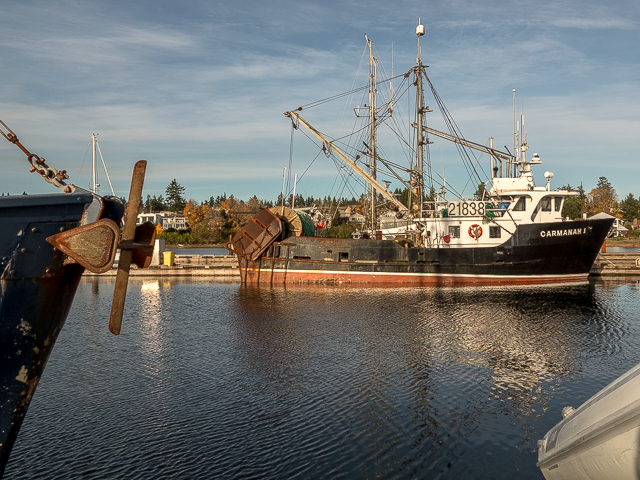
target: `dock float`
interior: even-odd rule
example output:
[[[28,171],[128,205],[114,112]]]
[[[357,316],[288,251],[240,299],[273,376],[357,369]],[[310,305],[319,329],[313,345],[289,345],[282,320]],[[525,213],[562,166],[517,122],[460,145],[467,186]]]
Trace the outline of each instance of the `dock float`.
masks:
[[[145,269],[138,269],[132,266],[130,276],[160,277],[176,276],[181,277],[211,277],[240,278],[236,255],[175,255],[174,266],[161,265],[151,266]],[[640,277],[640,252],[621,252],[619,253],[599,253],[589,274],[593,277]],[[105,272],[102,276],[115,276],[118,268],[114,267],[111,271]],[[86,276],[95,275],[90,272],[84,271]]]

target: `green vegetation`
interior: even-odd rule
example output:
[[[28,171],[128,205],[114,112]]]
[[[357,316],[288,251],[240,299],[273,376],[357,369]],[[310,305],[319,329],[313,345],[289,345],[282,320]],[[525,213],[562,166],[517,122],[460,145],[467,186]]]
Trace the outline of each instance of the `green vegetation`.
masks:
[[[187,245],[192,243],[192,236],[189,230],[183,230],[167,229],[157,234],[157,239],[164,239],[167,244],[172,245],[180,244]]]
[[[173,179],[166,189],[166,204],[169,211],[177,213],[181,213],[184,209],[186,205],[186,201],[183,196],[186,189],[177,183],[176,179]]]
[[[333,225],[327,230],[326,235],[329,238],[351,238],[352,234],[355,230],[355,226],[350,224],[342,223],[339,225]]]
[[[201,244],[224,244],[261,208],[269,208],[275,205],[291,206],[291,197],[284,200],[279,196],[276,202],[260,200],[255,196],[246,201],[236,199],[233,195],[222,194],[200,203],[194,200],[185,201],[185,189],[174,178],[166,188],[165,197],[147,196],[143,204],[144,213],[168,211],[185,215],[189,226],[188,230],[179,230],[158,228],[157,238],[163,239],[169,244],[182,244],[186,245]],[[595,188],[586,193],[582,185],[576,188],[568,184],[559,189],[575,191],[578,195],[565,200],[561,216],[576,219],[582,218],[584,213],[590,216],[601,212],[605,212],[624,220],[630,231],[628,238],[640,238],[640,230],[632,230],[632,221],[640,217],[640,199],[629,193],[620,203],[613,187],[605,177],[600,177]],[[314,206],[326,214],[330,212],[333,216],[331,227],[323,231],[324,236],[334,238],[350,238],[356,228],[353,224],[345,223],[338,214],[337,207],[350,205],[355,213],[365,214],[367,210],[365,194],[358,199],[328,197],[320,198],[296,196],[295,208]],[[406,189],[395,189],[393,193],[403,204],[408,206],[410,194],[412,205],[417,202],[416,194]],[[433,202],[436,197],[436,190],[431,186],[425,193],[424,202]],[[474,194],[475,199],[480,199],[485,193],[485,184],[480,184]]]

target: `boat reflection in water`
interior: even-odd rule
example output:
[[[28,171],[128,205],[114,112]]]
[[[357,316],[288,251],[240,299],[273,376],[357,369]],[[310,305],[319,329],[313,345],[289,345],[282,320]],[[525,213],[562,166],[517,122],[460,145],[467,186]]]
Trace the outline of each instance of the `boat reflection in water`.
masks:
[[[301,286],[269,289],[246,287],[239,292],[238,307],[246,320],[240,324],[243,344],[260,344],[250,364],[264,376],[265,385],[272,384],[273,372],[283,370],[282,360],[286,361],[287,378],[306,377],[309,367],[320,354],[354,382],[341,403],[350,413],[344,420],[366,437],[377,438],[382,432],[394,438],[392,444],[401,451],[410,446],[412,461],[424,466],[427,457],[438,466],[449,464],[456,455],[470,449],[473,462],[491,471],[492,458],[474,457],[486,442],[507,450],[517,449],[526,456],[536,445],[531,433],[547,408],[559,380],[582,370],[582,353],[614,348],[619,332],[598,315],[600,306],[589,285],[567,287],[513,288],[477,288],[369,289]],[[278,383],[278,389],[298,389],[295,381]],[[321,354],[316,344],[318,338],[334,339],[322,342]],[[327,397],[326,388],[317,388],[316,394]],[[391,448],[382,439],[377,446]],[[274,329],[287,334],[273,336]],[[535,458],[527,461],[533,468]],[[512,426],[518,424],[517,435]]]
[[[133,277],[128,299],[129,334],[115,342],[102,332],[103,324],[90,306],[102,304],[112,288],[110,278],[80,281],[75,308],[53,354],[18,444],[4,480],[34,478],[47,472],[58,478],[127,478],[133,470],[142,478],[292,478],[348,478],[359,477],[406,478],[539,478],[536,443],[557,421],[564,405],[578,405],[636,362],[627,352],[637,352],[639,332],[632,319],[640,294],[634,285],[597,284],[594,291],[587,286],[422,288],[270,287],[174,279],[148,283]],[[95,400],[108,394],[109,405]]]

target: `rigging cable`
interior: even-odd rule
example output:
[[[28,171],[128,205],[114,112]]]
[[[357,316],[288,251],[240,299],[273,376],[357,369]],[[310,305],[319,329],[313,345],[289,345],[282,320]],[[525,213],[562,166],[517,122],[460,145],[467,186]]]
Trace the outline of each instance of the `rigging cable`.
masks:
[[[464,138],[452,117],[428,76],[425,72],[425,78],[429,84],[431,90],[435,100],[439,108],[451,135],[464,140]],[[464,160],[466,156],[465,167],[471,177],[473,174],[479,183],[484,183],[484,181],[478,173],[477,169],[472,161],[468,151],[463,145],[456,143],[456,146]],[[472,156],[486,178],[490,178],[483,169],[476,157]]]

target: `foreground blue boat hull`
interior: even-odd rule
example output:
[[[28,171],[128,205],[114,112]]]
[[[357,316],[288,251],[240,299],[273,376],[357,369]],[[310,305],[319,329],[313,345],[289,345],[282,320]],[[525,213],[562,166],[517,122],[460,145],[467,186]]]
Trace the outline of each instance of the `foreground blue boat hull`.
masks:
[[[53,235],[90,223],[106,215],[119,223],[123,209],[89,193],[83,192],[70,194],[0,197],[0,270],[2,274],[0,282],[0,473],[1,478],[31,400],[53,347],[67,317],[84,267],[72,261],[45,239]]]

